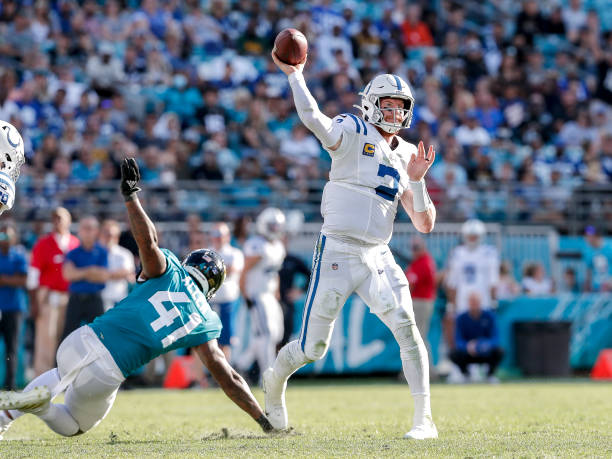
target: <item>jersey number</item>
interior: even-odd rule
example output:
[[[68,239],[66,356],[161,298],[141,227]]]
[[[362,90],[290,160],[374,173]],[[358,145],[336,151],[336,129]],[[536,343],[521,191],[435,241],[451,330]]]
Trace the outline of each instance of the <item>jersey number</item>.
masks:
[[[465,264],[463,268],[466,283],[470,284],[475,283],[476,279],[476,266],[472,264]]]
[[[159,291],[148,299],[160,316],[152,322],[150,324],[155,333],[164,327],[169,327],[168,333],[162,340],[163,349],[169,346],[174,342],[187,335],[198,325],[203,322],[202,316],[195,312],[189,316],[190,320],[186,324],[181,327],[173,328],[172,327],[176,319],[180,317],[180,313],[175,306],[168,310],[163,305],[164,302],[178,303],[188,303],[192,302],[185,292],[179,292]]]
[[[394,180],[394,188],[387,187],[382,185],[375,188],[376,194],[380,196],[389,201],[394,201],[395,198],[399,190],[398,186],[400,178],[399,172],[394,168],[383,164],[379,164],[378,175],[380,177],[391,176]]]

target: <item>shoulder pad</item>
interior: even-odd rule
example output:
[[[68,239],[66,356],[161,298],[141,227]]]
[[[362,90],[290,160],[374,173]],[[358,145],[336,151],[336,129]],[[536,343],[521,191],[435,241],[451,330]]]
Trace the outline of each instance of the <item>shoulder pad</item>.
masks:
[[[335,117],[334,120],[335,123],[349,123],[351,127],[347,129],[353,130],[354,127],[356,133],[359,134],[363,133],[366,136],[368,132],[366,124],[362,119],[353,114],[349,113],[344,113]]]

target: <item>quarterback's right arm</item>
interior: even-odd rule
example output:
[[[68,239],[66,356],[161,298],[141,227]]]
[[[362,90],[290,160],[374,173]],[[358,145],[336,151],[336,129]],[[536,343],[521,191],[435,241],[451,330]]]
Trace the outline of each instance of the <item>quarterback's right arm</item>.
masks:
[[[331,119],[321,112],[316,102],[307,87],[302,72],[306,59],[302,63],[295,65],[285,64],[277,58],[274,49],[271,54],[274,62],[288,77],[289,83],[292,89],[295,106],[299,116],[303,123],[321,142],[326,149],[331,151],[335,151],[341,146],[343,131],[341,127],[334,123]]]
[[[140,174],[138,166],[134,158],[125,158],[121,164],[121,182],[120,186],[121,192],[124,197],[129,219],[130,227],[137,244],[142,267],[142,275],[146,278],[153,278],[161,276],[166,271],[167,263],[165,256],[158,246],[158,239],[156,230],[154,225],[142,207],[136,193],[141,189],[137,186],[140,179]]]

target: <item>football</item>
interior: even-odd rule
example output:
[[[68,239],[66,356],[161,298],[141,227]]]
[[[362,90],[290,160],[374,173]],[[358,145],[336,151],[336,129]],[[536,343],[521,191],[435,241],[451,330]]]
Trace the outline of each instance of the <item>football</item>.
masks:
[[[303,61],[307,55],[308,45],[306,38],[303,33],[296,29],[292,28],[288,28],[281,31],[277,36],[274,43],[277,57],[283,62],[290,65],[295,65]]]

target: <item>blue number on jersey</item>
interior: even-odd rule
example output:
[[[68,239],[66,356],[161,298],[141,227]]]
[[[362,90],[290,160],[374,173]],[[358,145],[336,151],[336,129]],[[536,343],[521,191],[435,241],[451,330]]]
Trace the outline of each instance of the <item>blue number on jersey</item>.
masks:
[[[466,282],[470,284],[474,283],[476,279],[476,269],[475,265],[471,264],[465,264],[463,268],[464,273]]]
[[[399,190],[398,186],[400,178],[399,172],[394,168],[383,164],[379,164],[378,175],[380,177],[391,176],[394,180],[394,188],[387,187],[382,185],[375,188],[376,194],[380,196],[389,201],[394,201],[395,198]]]

